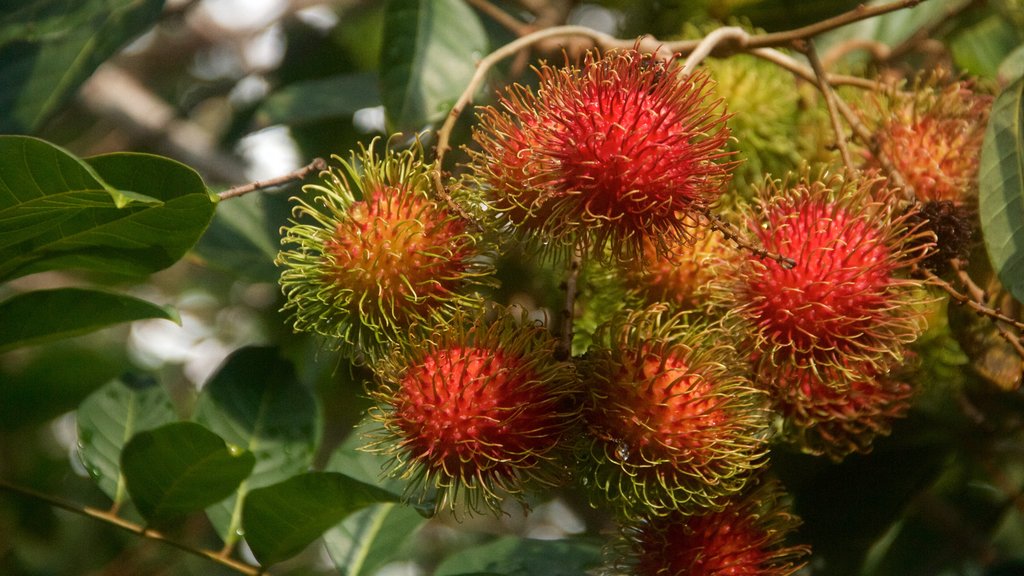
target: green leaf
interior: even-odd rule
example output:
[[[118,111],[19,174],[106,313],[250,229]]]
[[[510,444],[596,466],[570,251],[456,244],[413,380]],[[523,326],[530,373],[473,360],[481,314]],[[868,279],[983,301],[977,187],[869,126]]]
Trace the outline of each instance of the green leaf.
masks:
[[[328,552],[342,576],[368,576],[376,573],[385,564],[400,559],[400,552],[414,534],[427,520],[412,507],[389,503],[372,505],[353,514],[324,534],[324,541]]]
[[[1006,85],[1010,84],[1024,76],[1024,44],[1016,47],[999,65],[997,72],[997,79],[1001,84]]]
[[[363,73],[338,75],[320,79],[297,82],[286,86],[270,95],[257,111],[256,118],[257,122],[264,125],[277,124],[285,124],[293,126],[310,124],[330,119],[350,117],[358,110],[381,105],[381,101],[376,75]]]
[[[475,61],[488,52],[487,36],[475,12],[461,0],[405,0],[388,2],[385,11],[384,38],[389,39],[382,44],[381,63],[381,91],[390,132],[419,130],[445,116],[475,72]]]
[[[984,241],[991,263],[1004,287],[1020,302],[1024,302],[1024,78],[1020,78],[998,96],[993,105],[983,143],[979,171],[979,211]]]
[[[950,45],[957,67],[973,75],[990,78],[996,76],[1000,64],[1019,42],[1018,31],[1014,24],[997,15],[993,14],[958,34],[951,40]]]
[[[137,509],[150,524],[161,525],[194,511],[200,510],[229,496],[251,472],[256,461],[252,453],[229,445],[221,438],[201,425],[190,422],[176,422],[153,430],[141,432],[132,437],[122,450],[121,467],[129,494]]]
[[[910,39],[918,30],[929,27],[947,20],[951,12],[956,11],[973,0],[945,0],[938,2],[923,2],[911,8],[897,10],[883,15],[844,26],[815,39],[819,53],[825,54],[831,47],[852,41],[862,42],[874,41],[894,47]],[[849,56],[856,60],[864,60],[867,56],[866,51],[852,51]],[[865,3],[874,6],[889,3],[889,0],[876,0]]]
[[[213,215],[216,202],[194,170],[172,160],[147,154],[115,153],[80,161],[64,151],[43,141],[26,137],[0,136],[0,230],[10,231],[0,234],[0,278],[12,278],[36,272],[60,268],[76,268],[128,275],[144,275],[166,268],[184,256],[206,229]]]
[[[578,539],[558,540],[537,540],[508,536],[458,552],[448,557],[435,569],[434,576],[452,576],[464,574],[499,574],[508,576],[578,576],[599,565],[601,561],[600,547],[592,542]]]
[[[120,467],[120,455],[125,444],[136,433],[156,428],[175,421],[177,417],[169,396],[164,388],[152,377],[127,374],[118,379],[111,381],[84,400],[77,411],[78,443],[78,455],[90,475],[100,488],[119,506],[126,497],[124,479]]]
[[[276,284],[280,273],[274,262],[280,248],[280,227],[287,219],[290,208],[287,199],[277,194],[249,194],[217,205],[216,213],[210,226],[196,246],[196,252],[207,266],[225,270],[249,279]]]
[[[330,528],[360,508],[376,503],[397,501],[397,496],[380,488],[361,482],[339,473],[325,472],[309,472],[268,487],[252,490],[245,502],[243,518],[246,539],[255,557],[264,565],[270,565],[296,555]]]
[[[123,372],[127,360],[124,356],[123,345],[118,345],[116,349],[101,350],[85,347],[80,341],[69,340],[13,353],[24,357],[16,362],[6,362],[6,356],[0,356],[0,430],[8,431],[45,422],[73,409],[91,393]]]
[[[0,303],[0,325],[5,327],[0,334],[0,352],[19,347],[37,344],[83,334],[116,324],[150,318],[160,318],[180,323],[175,311],[130,296],[88,289],[71,288],[27,292],[14,296]]]
[[[300,384],[290,363],[279,356],[276,349],[267,347],[248,347],[233,353],[203,389],[197,403],[194,419],[233,445],[247,449],[256,457],[256,464],[251,474],[231,497],[210,507],[207,512],[216,529],[226,543],[231,544],[238,540],[243,502],[249,490],[274,484],[309,469],[320,438],[321,423],[315,398],[310,391]]]
[[[26,0],[13,9],[6,9],[0,13],[0,96],[0,132],[33,132],[71,96],[99,65],[129,41],[152,26],[161,13],[165,0],[78,0],[74,2],[63,0]]]

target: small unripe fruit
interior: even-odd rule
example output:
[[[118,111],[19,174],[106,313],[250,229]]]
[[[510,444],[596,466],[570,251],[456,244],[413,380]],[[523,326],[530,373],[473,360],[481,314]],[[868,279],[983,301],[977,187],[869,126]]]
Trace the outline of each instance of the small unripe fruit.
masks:
[[[285,310],[291,311],[296,329],[312,332],[335,339],[343,351],[373,359],[436,313],[449,314],[457,308],[479,306],[481,299],[475,291],[486,284],[490,269],[482,255],[483,251],[464,220],[431,197],[433,165],[425,162],[418,148],[397,152],[389,149],[379,158],[370,146],[339,168],[324,172],[324,184],[305,187],[308,194],[320,194],[311,201],[298,198],[292,223],[285,228],[282,244],[294,247],[281,252],[276,262],[284,268],[280,280],[287,299]]]

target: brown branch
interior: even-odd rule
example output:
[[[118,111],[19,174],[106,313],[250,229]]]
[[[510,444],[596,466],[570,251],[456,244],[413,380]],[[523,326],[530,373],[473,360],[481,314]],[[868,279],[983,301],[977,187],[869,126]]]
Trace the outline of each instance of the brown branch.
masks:
[[[327,168],[327,164],[325,160],[318,157],[309,164],[287,174],[267,180],[252,182],[248,184],[233,187],[219,194],[220,200],[226,200],[242,196],[255,191],[287,184],[293,181],[305,179],[310,173],[322,171]]]
[[[984,292],[967,277],[970,284],[965,284],[972,293],[972,296],[963,294],[947,282],[926,268],[914,264],[912,271],[916,274],[924,276],[931,284],[940,288],[956,301],[977,313],[988,317],[994,321],[1001,337],[1011,345],[1022,359],[1024,359],[1024,344],[1022,344],[1020,336],[1013,334],[997,322],[1003,322],[1010,325],[1019,330],[1024,330],[1024,323],[1009,316],[991,307],[984,303]],[[965,272],[960,277],[962,281],[967,276]]]
[[[852,174],[856,172],[856,168],[851,157],[844,128],[843,128],[837,108],[837,102],[838,98],[832,86],[827,79],[827,73],[823,67],[812,40],[798,42],[797,47],[807,58],[815,75],[815,82],[824,98],[835,135],[835,141],[847,170]]]
[[[963,269],[958,260],[952,259],[951,264],[956,273],[958,278],[970,295],[979,305],[986,306],[987,295],[985,291],[975,283],[966,270]],[[1011,333],[997,318],[990,316],[1001,337],[1012,346],[1021,358],[1024,359],[1024,347],[1019,336]],[[1024,329],[1024,324],[1012,320],[1009,322],[1019,329]],[[1010,319],[1010,317],[998,310],[992,309],[995,312],[1001,315],[1005,318]]]
[[[577,294],[579,276],[582,266],[582,253],[578,245],[573,251],[565,283],[566,296],[565,303],[562,313],[561,340],[555,352],[555,359],[561,361],[568,360],[572,354],[572,343],[574,335],[575,302]]]
[[[741,233],[730,224],[709,210],[705,210],[703,213],[705,217],[709,219],[711,228],[718,231],[728,240],[733,241],[736,245],[742,249],[750,251],[758,257],[764,259],[766,258],[778,262],[784,269],[793,269],[796,265],[796,261],[792,258],[773,252],[744,240]]]
[[[33,490],[29,488],[16,485],[0,479],[0,489],[12,493],[38,500],[56,508],[101,521],[126,531],[131,532],[148,539],[161,542],[186,552],[222,565],[242,574],[253,576],[258,576],[265,573],[259,567],[221,555],[217,552],[204,549],[196,548],[188,544],[171,538],[157,531],[135,523],[120,517],[110,512],[87,506],[82,506],[72,502]]]
[[[701,40],[694,48],[686,59],[681,71],[681,76],[689,76],[704,59],[719,45],[727,41],[735,41],[742,43],[750,39],[750,36],[744,29],[736,27],[721,27],[711,32]]]

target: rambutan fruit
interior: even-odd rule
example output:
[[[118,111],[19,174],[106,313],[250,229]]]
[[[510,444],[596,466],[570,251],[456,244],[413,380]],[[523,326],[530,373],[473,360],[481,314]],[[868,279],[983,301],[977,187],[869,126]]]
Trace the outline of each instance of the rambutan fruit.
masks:
[[[791,364],[816,371],[826,365],[841,371],[853,364],[881,365],[901,359],[905,344],[914,340],[924,328],[920,305],[926,298],[920,281],[903,275],[931,247],[930,235],[909,224],[914,212],[900,208],[891,190],[880,186],[881,179],[862,177],[851,179],[825,175],[811,182],[803,179],[792,185],[769,181],[762,191],[758,207],[747,214],[748,227],[766,250],[793,259],[792,267],[748,253],[734,269],[737,282],[723,291],[724,305],[745,320],[752,335],[753,354],[772,366]]]
[[[280,280],[296,330],[309,331],[334,339],[342,350],[354,355],[359,352],[372,359],[432,315],[481,304],[477,290],[488,283],[487,277],[491,271],[480,242],[462,219],[430,196],[432,164],[424,161],[419,147],[398,152],[388,149],[379,157],[370,146],[346,161],[336,157],[342,166],[323,172],[323,183],[304,187],[305,193],[318,195],[311,200],[297,198],[291,223],[284,230],[282,244],[294,247],[280,252],[276,262],[284,268]]]
[[[490,323],[483,316],[467,327],[458,318],[435,327],[431,336],[416,337],[376,365],[379,387],[370,393],[377,403],[370,415],[383,425],[385,432],[370,448],[392,456],[391,473],[411,480],[408,495],[422,501],[436,489],[438,508],[466,505],[471,512],[484,507],[497,510],[504,495],[520,496],[527,484],[557,485],[568,480],[563,467],[564,437],[579,420],[576,373],[571,364],[554,360],[557,341],[542,327],[506,312]]]
[[[659,253],[652,241],[645,242],[643,254],[639,260],[619,263],[618,271],[628,287],[648,303],[663,303],[680,310],[696,309],[702,305],[707,296],[707,285],[718,278],[722,257],[731,249],[719,234],[707,229],[695,236],[692,243],[680,246],[671,254]]]
[[[500,97],[500,109],[486,106],[479,111],[474,137],[480,148],[470,152],[473,177],[487,191],[489,206],[509,225],[546,252],[565,250],[579,245],[584,253],[596,258],[615,257],[628,260],[640,254],[649,240],[663,251],[690,239],[704,212],[718,199],[733,167],[724,148],[729,136],[724,108],[709,98],[712,83],[703,71],[684,77],[673,62],[664,62],[635,50],[618,50],[605,53],[589,52],[580,67],[569,65],[558,68],[543,64],[537,71],[541,79],[537,91],[516,84]]]
[[[741,365],[720,329],[703,323],[689,324],[683,315],[666,316],[664,307],[653,307],[646,310],[624,314],[602,327],[594,338],[599,347],[590,350],[579,368],[589,397],[583,412],[587,432],[581,446],[582,479],[594,488],[595,500],[609,501],[628,517],[643,514],[689,513],[719,505],[724,498],[742,490],[751,472],[764,464],[768,426],[765,397],[736,368]]]
[[[865,122],[875,135],[878,152],[890,161],[920,202],[951,201],[958,204],[974,202],[977,192],[977,175],[983,138],[992,102],[992,96],[979,93],[967,81],[950,81],[945,73],[935,73],[930,76],[919,78],[909,90],[896,87],[874,93],[865,115]],[[870,167],[881,167],[880,160],[868,152],[866,164]]]
[[[781,487],[777,482],[767,481],[732,499],[722,509],[691,516],[675,514],[642,520],[626,527],[624,532],[628,545],[619,563],[630,569],[630,573],[636,576],[791,576],[803,567],[810,548],[800,545],[786,545],[785,540],[801,522],[788,510]]]
[[[838,462],[851,453],[865,453],[870,451],[875,437],[889,435],[893,421],[906,415],[910,408],[913,391],[912,387],[870,367],[855,371],[827,368],[816,373],[805,368],[788,366],[766,371],[762,376],[770,379],[768,386],[774,410],[782,417],[782,439],[809,454],[826,456]]]

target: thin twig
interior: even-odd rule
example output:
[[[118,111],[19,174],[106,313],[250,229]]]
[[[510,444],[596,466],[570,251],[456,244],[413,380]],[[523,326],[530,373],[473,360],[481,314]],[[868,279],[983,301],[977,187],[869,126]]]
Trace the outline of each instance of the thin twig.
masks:
[[[1019,330],[1024,330],[1024,323],[1009,316],[969,296],[962,293],[947,282],[926,268],[915,265],[912,269],[914,273],[923,275],[931,284],[940,288],[961,304],[965,305],[973,311],[983,315],[1010,325]]]
[[[217,552],[209,550],[196,548],[188,544],[171,538],[157,531],[135,523],[103,510],[81,505],[24,487],[16,485],[0,479],[0,489],[44,502],[49,505],[83,516],[98,520],[149,539],[161,542],[186,552],[209,560],[249,576],[257,576],[264,573],[260,568],[238,560],[222,556]]]
[[[979,286],[975,283],[966,270],[963,269],[958,260],[952,259],[951,264],[956,273],[958,278],[964,286],[970,295],[979,305],[986,306],[987,296],[986,292]],[[990,316],[1001,337],[1012,346],[1021,358],[1024,359],[1024,347],[1019,336],[1012,333],[996,319]],[[1020,323],[1017,329],[1024,329],[1024,323]],[[999,310],[994,310],[999,313],[1002,314]],[[1008,318],[1010,316],[1003,315]]]
[[[722,27],[713,31],[703,38],[686,59],[681,71],[682,76],[689,76],[704,59],[719,45],[726,41],[734,41],[742,45],[751,37],[744,29],[737,27]]]
[[[247,184],[233,187],[219,194],[220,200],[226,200],[242,196],[255,191],[283,185],[297,180],[301,180],[307,177],[310,173],[322,171],[327,168],[327,164],[325,160],[318,157],[313,160],[310,164],[282,176],[262,181],[257,181]]]
[[[798,47],[807,57],[815,76],[815,82],[824,98],[835,135],[835,141],[847,170],[852,174],[856,172],[856,168],[851,157],[844,128],[841,122],[836,102],[838,98],[832,86],[827,80],[827,73],[823,67],[812,40],[798,42]]]
[[[575,302],[577,294],[579,276],[582,266],[582,252],[578,246],[573,251],[565,283],[566,297],[564,307],[562,311],[561,340],[559,345],[555,352],[555,359],[561,361],[568,360],[572,354],[572,343],[574,335]]]
[[[763,259],[766,258],[778,262],[784,269],[791,269],[796,266],[796,262],[793,258],[773,252],[744,240],[741,233],[729,223],[709,210],[705,210],[703,214],[710,222],[711,228],[721,233],[727,240],[731,240],[742,249],[750,251],[758,257]]]

